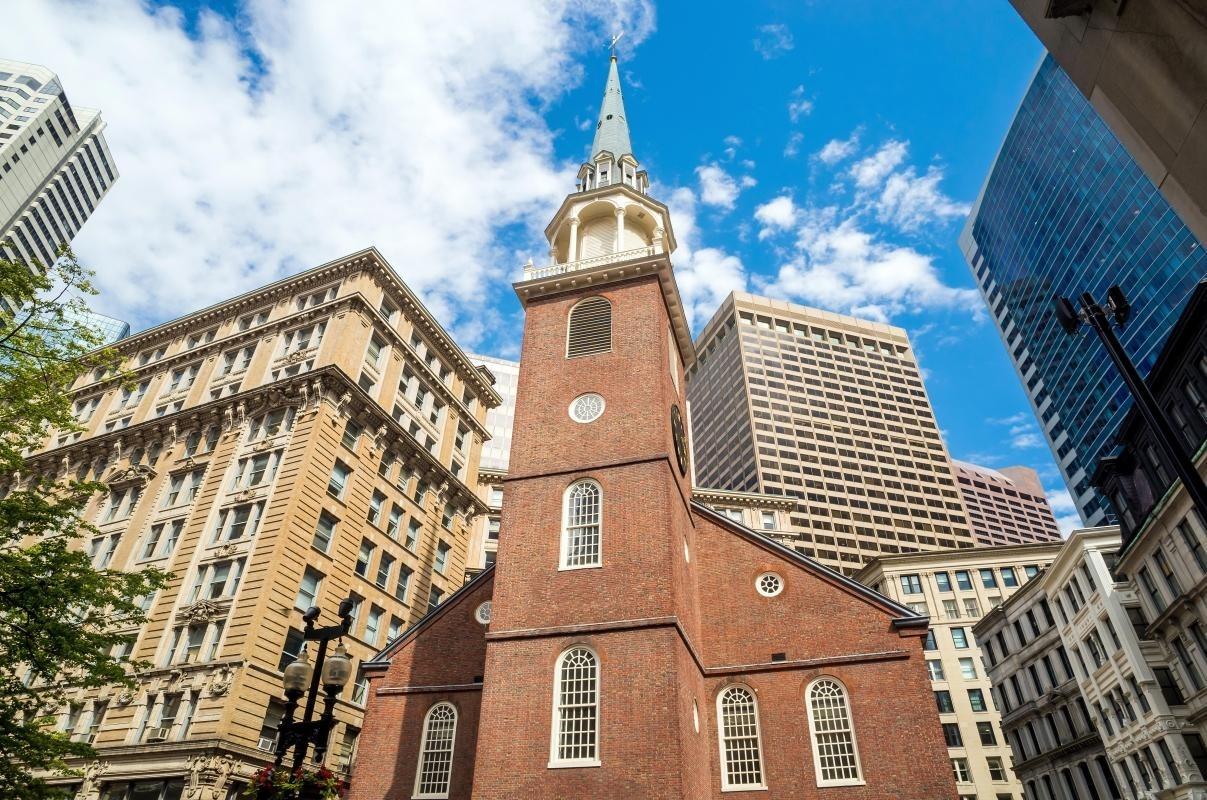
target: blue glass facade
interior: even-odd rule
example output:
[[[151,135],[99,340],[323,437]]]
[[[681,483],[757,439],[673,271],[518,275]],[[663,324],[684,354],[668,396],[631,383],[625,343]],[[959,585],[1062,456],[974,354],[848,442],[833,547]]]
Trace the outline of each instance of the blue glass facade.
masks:
[[[1130,403],[1125,389],[1095,336],[1085,328],[1075,336],[1065,335],[1051,311],[1056,294],[1075,298],[1087,291],[1102,300],[1109,285],[1120,284],[1133,304],[1133,313],[1120,338],[1143,374],[1147,374],[1195,283],[1207,273],[1207,253],[1053,59],[1045,57],[1022,103],[961,237],[961,245],[1085,524],[1098,524],[1111,520],[1110,507],[1088,483],[1099,455],[1105,450]]]

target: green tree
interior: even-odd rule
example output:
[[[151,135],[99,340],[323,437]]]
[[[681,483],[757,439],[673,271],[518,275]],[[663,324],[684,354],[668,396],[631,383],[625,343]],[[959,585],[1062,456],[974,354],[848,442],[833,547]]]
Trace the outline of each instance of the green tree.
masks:
[[[90,756],[92,748],[54,729],[55,714],[79,690],[114,684],[132,685],[128,666],[112,656],[113,647],[129,638],[118,633],[146,621],[136,599],[162,586],[167,576],[155,570],[131,573],[95,568],[81,544],[96,530],[80,516],[87,501],[105,486],[56,474],[61,465],[30,456],[43,447],[48,433],[77,431],[69,388],[83,371],[101,368],[116,370],[120,362],[112,349],[101,349],[102,337],[90,327],[86,297],[94,293],[89,273],[66,247],[54,266],[29,265],[0,258],[0,297],[7,306],[0,314],[0,798],[44,798],[58,795],[36,775],[65,771],[65,758]]]

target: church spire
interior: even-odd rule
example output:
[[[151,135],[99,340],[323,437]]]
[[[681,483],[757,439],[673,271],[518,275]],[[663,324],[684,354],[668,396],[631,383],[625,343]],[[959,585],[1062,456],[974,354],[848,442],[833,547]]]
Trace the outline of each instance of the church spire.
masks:
[[[625,155],[632,156],[632,149],[619,78],[616,55],[613,53],[610,60],[609,72],[591,151],[591,159],[595,160],[601,151],[609,151],[616,160]]]

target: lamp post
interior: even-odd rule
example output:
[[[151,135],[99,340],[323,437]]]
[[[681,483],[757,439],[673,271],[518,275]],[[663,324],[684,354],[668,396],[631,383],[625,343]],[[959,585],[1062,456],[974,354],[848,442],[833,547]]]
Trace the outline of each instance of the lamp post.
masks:
[[[285,711],[280,725],[274,767],[281,766],[290,747],[294,748],[292,770],[301,769],[311,744],[315,746],[315,759],[321,766],[327,749],[330,732],[334,724],[334,707],[338,695],[347,683],[352,671],[352,662],[340,640],[331,656],[327,656],[328,643],[347,634],[351,625],[352,598],[340,602],[338,613],[341,619],[340,624],[316,628],[315,623],[321,613],[319,608],[313,606],[302,615],[306,624],[303,634],[304,642],[315,641],[319,643],[315,663],[311,664],[304,649],[284,671],[283,685],[286,702]],[[324,707],[318,720],[312,719],[321,682],[324,692]],[[305,702],[301,720],[294,718],[303,695]]]
[[[1181,481],[1202,519],[1207,520],[1207,488],[1184,449],[1178,442],[1176,435],[1146,383],[1139,374],[1114,332],[1112,324],[1122,327],[1130,315],[1131,306],[1119,286],[1108,288],[1106,308],[1098,304],[1087,291],[1080,296],[1081,311],[1077,311],[1071,301],[1064,297],[1055,297],[1055,313],[1066,334],[1075,334],[1082,322],[1087,322],[1099,337],[1133,397],[1137,409],[1155,438],[1162,455]]]

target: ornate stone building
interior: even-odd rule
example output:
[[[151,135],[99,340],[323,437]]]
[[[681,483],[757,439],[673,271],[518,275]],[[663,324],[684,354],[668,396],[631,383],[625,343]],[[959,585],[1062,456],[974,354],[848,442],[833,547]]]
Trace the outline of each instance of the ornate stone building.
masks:
[[[79,800],[222,800],[271,758],[282,710],[281,671],[301,649],[302,610],[319,605],[328,624],[341,598],[355,599],[355,621],[345,645],[357,661],[377,651],[463,585],[471,518],[486,508],[473,492],[487,409],[500,402],[485,373],[477,369],[376,251],[368,249],[126,338],[116,346],[125,358],[126,375],[83,374],[74,386],[75,408],[85,432],[56,436],[33,462],[62,474],[101,479],[111,488],[87,509],[100,531],[87,545],[96,566],[130,570],[153,566],[172,572],[170,585],[143,601],[150,620],[121,655],[131,660],[136,689],[81,693],[62,711],[60,727],[100,751],[74,787]],[[328,765],[346,770],[359,734],[366,685],[358,678],[340,698]]]
[[[925,617],[691,499],[690,463],[684,420],[684,374],[695,354],[670,260],[675,244],[667,207],[645,194],[645,176],[633,159],[614,59],[590,161],[547,231],[556,264],[528,271],[516,289],[527,311],[498,561],[364,666],[371,678],[365,732],[353,775],[351,800],[418,798],[800,798],[953,798],[955,791],[922,660]]]

